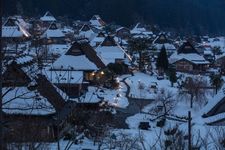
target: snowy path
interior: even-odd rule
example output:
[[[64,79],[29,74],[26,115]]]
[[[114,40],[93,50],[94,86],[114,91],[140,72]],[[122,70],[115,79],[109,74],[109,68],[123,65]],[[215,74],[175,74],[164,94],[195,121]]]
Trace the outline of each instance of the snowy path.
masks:
[[[130,87],[125,81],[128,77],[126,77],[120,82],[122,82],[127,86],[126,97],[128,98],[129,104],[126,108],[116,108],[117,113],[116,113],[113,123],[115,126],[115,128],[128,129],[128,125],[125,122],[125,120],[129,117],[134,115],[140,112],[144,107],[145,106],[150,104],[153,100],[138,99],[130,98],[129,99]]]

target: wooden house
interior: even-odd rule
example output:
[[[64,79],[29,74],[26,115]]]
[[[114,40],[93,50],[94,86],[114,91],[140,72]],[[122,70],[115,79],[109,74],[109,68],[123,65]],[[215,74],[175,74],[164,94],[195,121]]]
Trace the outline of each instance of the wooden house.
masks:
[[[106,24],[99,15],[95,15],[90,19],[89,23],[90,21],[90,25],[100,29],[104,27]]]
[[[160,36],[158,36],[153,40],[152,45],[153,49],[156,49],[157,53],[158,51],[159,53],[163,46],[164,46],[168,54],[169,55],[170,55],[176,51],[176,48],[172,42],[173,41],[170,41],[166,35],[167,34],[162,33],[160,34],[158,35]]]
[[[125,27],[121,27],[117,29],[116,32],[116,36],[123,39],[127,39],[131,36],[130,29],[129,29]]]
[[[144,27],[146,26],[141,23],[137,23],[135,26],[130,32],[133,37],[138,37],[147,38],[151,38],[153,36],[153,32],[149,31]]]
[[[59,136],[59,134],[63,129],[61,122],[64,120],[59,120],[56,114],[60,114],[64,107],[66,102],[64,100],[57,90],[45,76],[38,74],[36,64],[17,64],[18,60],[15,60],[7,67],[3,75],[4,81],[8,84],[3,84],[3,118],[5,123],[4,126],[4,142],[20,142],[24,143],[29,142],[49,142],[56,141]],[[10,74],[8,73],[12,73],[10,77],[5,77]],[[17,81],[15,83],[9,83]]]
[[[110,63],[120,63],[125,62],[123,63],[128,63],[130,62],[130,58],[129,56],[121,46],[115,41],[113,36],[107,36],[104,40],[95,50],[97,53],[97,54],[104,64],[107,65]]]
[[[97,35],[89,25],[86,24],[85,23],[79,31],[79,36],[84,39],[88,39],[89,41],[93,40],[96,35]]]
[[[86,89],[89,84],[91,84],[94,79],[93,77],[94,77],[93,73],[98,70],[105,67],[105,65],[97,55],[94,49],[89,45],[88,41],[78,41],[73,43],[72,47],[63,55],[56,60],[53,64],[52,68],[48,71],[48,76],[52,82],[65,92],[66,92],[69,97],[79,97]]]
[[[56,22],[57,21],[55,17],[48,11],[40,18],[40,20],[42,23],[42,25],[40,26],[44,27],[48,27],[52,22]]]
[[[177,71],[188,72],[199,73],[205,71],[209,66],[209,62],[202,56],[201,56],[190,42],[185,42],[178,50],[178,51],[171,55],[171,56],[169,59],[170,64],[173,64],[175,67]]]
[[[54,44],[52,43],[56,44],[65,43],[64,38],[65,40],[65,35],[62,31],[62,30],[58,28],[56,23],[52,22],[54,23],[51,23],[48,29],[41,35],[42,43],[45,44]]]
[[[100,45],[104,40],[106,36],[105,35],[103,32],[99,32],[97,36],[92,40],[91,40],[90,44],[92,47],[96,47]]]
[[[217,58],[216,59],[216,65],[221,68],[221,72],[224,76],[225,72],[225,55],[223,55]]]
[[[15,17],[9,17],[5,23],[3,24],[2,29],[2,36],[3,40],[4,40],[8,43],[17,43],[25,41],[30,39],[31,36],[27,29],[23,26],[21,25],[19,20]]]

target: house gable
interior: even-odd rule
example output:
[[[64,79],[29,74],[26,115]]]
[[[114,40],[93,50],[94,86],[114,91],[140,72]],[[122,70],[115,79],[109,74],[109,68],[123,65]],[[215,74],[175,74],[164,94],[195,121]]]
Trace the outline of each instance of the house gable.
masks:
[[[154,42],[154,43],[161,44],[169,43],[169,41],[166,36],[165,34],[160,34],[156,39]]]
[[[9,19],[4,23],[4,26],[12,27],[13,26],[17,26],[16,22],[15,24],[16,19],[11,18],[7,18]]]
[[[178,50],[178,54],[182,53],[186,54],[190,53],[194,53],[198,54],[198,52],[191,43],[187,41],[188,42],[183,43],[183,44]]]
[[[83,55],[84,54],[82,50],[81,49],[81,45],[79,43],[75,42],[74,42],[71,48],[67,51],[65,55],[69,55],[76,56]]]
[[[56,24],[57,23],[52,23],[49,28],[51,30],[57,30],[58,28]]]
[[[84,25],[83,26],[80,30],[81,31],[85,32],[91,30],[93,30],[86,24]]]
[[[28,76],[22,69],[20,65],[19,65],[14,61],[9,65],[8,65],[6,70],[3,74],[3,86],[7,87],[10,86],[27,86],[31,80]]]
[[[99,68],[104,68],[105,66],[103,62],[101,60],[97,55],[95,51],[89,44],[87,41],[76,41],[78,42],[74,42],[72,46],[68,51],[66,54],[67,55],[71,55],[75,56],[84,55]]]
[[[105,37],[105,34],[103,32],[99,32],[97,36],[95,37]]]
[[[116,42],[112,36],[107,36],[102,43],[101,46],[117,46]]]

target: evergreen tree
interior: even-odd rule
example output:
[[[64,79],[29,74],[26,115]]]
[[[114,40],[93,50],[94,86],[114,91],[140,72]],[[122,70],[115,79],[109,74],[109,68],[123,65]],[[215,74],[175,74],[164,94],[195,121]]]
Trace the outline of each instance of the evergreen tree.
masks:
[[[169,79],[171,83],[172,88],[174,84],[177,80],[176,71],[174,68],[173,68],[169,68]]]
[[[158,70],[167,71],[168,69],[169,62],[168,61],[168,57],[166,51],[165,46],[163,46],[159,54],[158,53],[157,63],[156,61],[156,66]]]
[[[215,87],[216,93],[217,95],[217,91],[222,87],[223,83],[223,78],[222,80],[221,75],[213,75],[209,77],[211,78],[210,79],[211,85]]]

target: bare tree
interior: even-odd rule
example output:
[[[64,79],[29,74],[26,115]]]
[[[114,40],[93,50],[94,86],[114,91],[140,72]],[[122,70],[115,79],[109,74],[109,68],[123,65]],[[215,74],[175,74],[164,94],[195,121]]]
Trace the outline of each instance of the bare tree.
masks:
[[[132,136],[131,134],[122,132],[118,132],[120,133],[111,133],[105,138],[104,143],[101,148],[101,150],[112,150],[116,149],[123,150],[142,150],[142,147],[140,145],[140,140],[138,135],[136,136]]]
[[[155,119],[163,118],[165,119],[167,115],[170,115],[173,111],[174,106],[175,108],[175,102],[173,93],[169,91],[164,90],[166,89],[161,89],[155,99],[154,103],[154,107],[152,107],[149,111],[150,114],[153,114],[157,116]]]
[[[183,87],[179,92],[179,96],[187,98],[187,96],[190,96],[190,105],[191,109],[193,107],[193,103],[194,101],[198,103],[199,104],[204,104],[206,99],[207,90],[208,84],[206,80],[202,77],[191,77],[193,78],[187,77],[185,83],[184,81]]]
[[[213,132],[209,132],[210,137],[212,141],[214,149],[216,150],[220,150],[225,149],[225,131],[223,127],[218,127],[213,130],[211,131]]]

